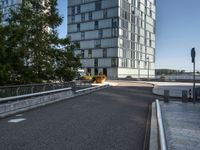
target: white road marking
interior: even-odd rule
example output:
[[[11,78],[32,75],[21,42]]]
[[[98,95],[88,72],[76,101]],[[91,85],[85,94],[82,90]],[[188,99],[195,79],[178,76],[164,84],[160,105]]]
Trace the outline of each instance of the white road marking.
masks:
[[[7,122],[11,123],[18,123],[23,121],[27,119],[24,118],[21,118],[17,119],[12,119]]]
[[[24,115],[22,114],[17,114],[16,117],[20,117]]]

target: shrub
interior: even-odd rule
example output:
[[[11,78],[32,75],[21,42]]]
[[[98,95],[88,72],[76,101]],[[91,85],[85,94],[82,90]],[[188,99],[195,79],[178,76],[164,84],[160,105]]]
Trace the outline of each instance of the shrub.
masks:
[[[88,75],[84,75],[86,76],[83,76],[79,79],[87,81],[92,81],[93,79],[93,77]]]
[[[107,78],[105,75],[98,75],[93,77],[93,82],[96,83],[104,83]]]

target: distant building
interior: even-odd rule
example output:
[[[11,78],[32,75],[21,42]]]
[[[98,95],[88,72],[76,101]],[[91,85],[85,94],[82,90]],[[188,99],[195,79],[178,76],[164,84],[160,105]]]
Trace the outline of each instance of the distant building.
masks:
[[[76,50],[75,53],[80,55],[83,69],[87,72],[93,75],[101,72],[111,78],[123,78],[129,76],[136,78],[147,78],[148,76],[153,77],[155,76],[155,71],[154,67],[155,61],[155,28],[156,4],[155,0],[68,0],[68,34],[73,42],[80,42],[80,49]]]
[[[9,10],[11,9],[16,10],[18,6],[22,3],[22,0],[0,0],[0,11],[2,12],[3,18],[2,17],[4,23],[5,21],[9,16]]]

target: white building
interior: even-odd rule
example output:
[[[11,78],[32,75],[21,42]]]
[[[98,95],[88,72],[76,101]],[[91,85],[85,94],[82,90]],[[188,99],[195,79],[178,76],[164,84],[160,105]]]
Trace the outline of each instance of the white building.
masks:
[[[87,72],[93,74],[97,74],[101,72],[111,78],[123,78],[129,76],[136,78],[140,78],[155,77],[155,72],[154,68],[155,60],[155,15],[156,11],[155,4],[155,0],[68,0],[68,34],[73,42],[80,42],[80,49],[76,50],[75,53],[80,55],[83,69]]]

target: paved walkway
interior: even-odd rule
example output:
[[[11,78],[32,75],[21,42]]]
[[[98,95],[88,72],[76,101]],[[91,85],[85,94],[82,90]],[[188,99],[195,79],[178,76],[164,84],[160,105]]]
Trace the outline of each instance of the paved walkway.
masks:
[[[160,102],[163,119],[164,126],[167,140],[168,148],[170,150],[200,150],[200,104],[187,103],[175,102],[171,102],[167,104],[165,103]]]

